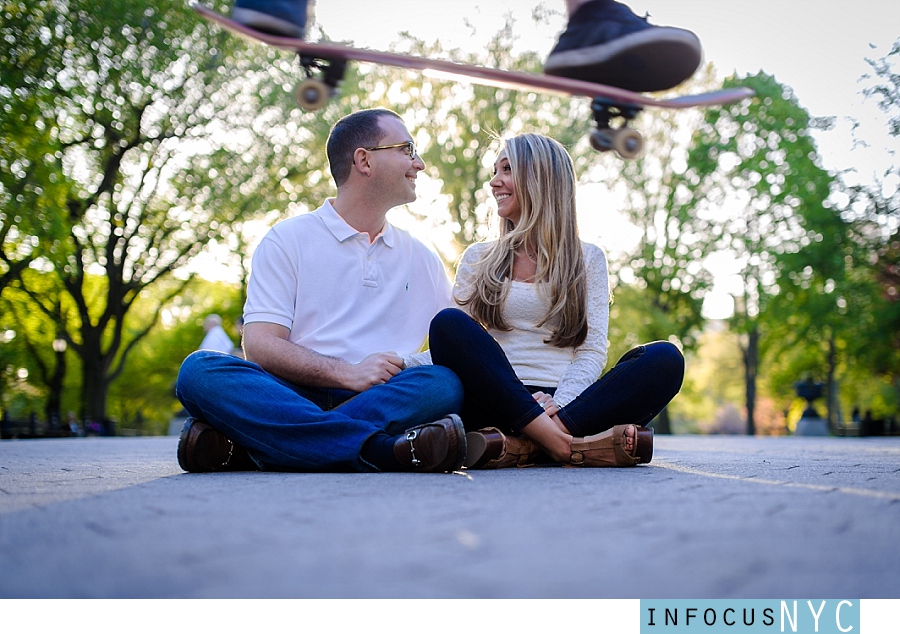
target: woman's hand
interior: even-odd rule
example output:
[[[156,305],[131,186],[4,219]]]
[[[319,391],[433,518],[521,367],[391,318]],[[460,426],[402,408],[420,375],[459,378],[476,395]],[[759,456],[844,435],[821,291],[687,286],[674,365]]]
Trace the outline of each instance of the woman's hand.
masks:
[[[550,395],[539,391],[532,395],[536,402],[542,406],[546,414],[551,418],[557,414],[560,409],[557,404]]]

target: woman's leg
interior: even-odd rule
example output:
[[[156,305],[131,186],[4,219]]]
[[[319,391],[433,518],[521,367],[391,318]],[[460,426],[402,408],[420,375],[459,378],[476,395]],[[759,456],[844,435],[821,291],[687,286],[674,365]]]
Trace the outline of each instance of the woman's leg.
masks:
[[[556,460],[568,459],[571,437],[554,423],[517,377],[500,345],[481,326],[459,309],[444,309],[432,320],[429,338],[433,363],[453,370],[463,383],[464,401],[461,417],[467,429],[475,430],[490,426],[496,427],[507,433],[522,433],[540,445]]]
[[[558,416],[568,430],[576,437],[593,435],[611,428],[616,425],[646,425],[671,401],[681,388],[684,374],[684,359],[678,348],[668,342],[659,341],[636,347],[624,355],[612,369],[559,412]]]

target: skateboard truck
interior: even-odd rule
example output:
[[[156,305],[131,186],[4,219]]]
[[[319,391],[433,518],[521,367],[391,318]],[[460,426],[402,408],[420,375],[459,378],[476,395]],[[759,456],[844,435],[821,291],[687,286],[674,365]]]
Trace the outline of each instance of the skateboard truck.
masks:
[[[594,149],[601,152],[613,150],[623,158],[628,159],[633,158],[640,154],[643,147],[642,134],[626,125],[642,111],[642,106],[630,104],[623,104],[607,99],[598,97],[593,99],[591,107],[596,125],[596,129],[590,134],[590,143]],[[611,127],[611,120],[621,118],[624,122],[618,127]]]
[[[346,60],[326,60],[298,53],[299,61],[305,72],[306,78],[299,83],[295,91],[295,99],[299,106],[306,111],[315,111],[321,108],[334,96],[339,92],[338,87],[343,80],[346,68]],[[316,71],[320,73],[319,77],[313,76]]]

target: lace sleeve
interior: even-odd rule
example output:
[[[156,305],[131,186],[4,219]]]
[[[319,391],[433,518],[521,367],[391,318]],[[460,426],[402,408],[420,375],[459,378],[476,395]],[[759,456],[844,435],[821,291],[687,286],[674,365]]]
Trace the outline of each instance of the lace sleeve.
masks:
[[[608,272],[605,254],[599,247],[585,242],[584,246],[587,283],[587,303],[588,333],[585,341],[575,349],[575,357],[560,379],[554,399],[561,408],[567,405],[589,386],[597,381],[607,362],[608,341],[609,303],[610,298]]]
[[[452,294],[454,302],[459,306],[460,300],[468,297],[472,286],[475,274],[475,265],[479,259],[486,243],[476,243],[468,248],[463,254],[459,262],[453,287]],[[465,306],[459,308],[466,310]]]

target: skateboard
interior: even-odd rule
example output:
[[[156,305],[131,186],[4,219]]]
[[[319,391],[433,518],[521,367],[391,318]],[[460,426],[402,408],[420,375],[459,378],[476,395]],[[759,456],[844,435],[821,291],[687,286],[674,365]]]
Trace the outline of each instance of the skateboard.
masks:
[[[295,97],[300,107],[308,111],[319,110],[337,93],[348,62],[355,61],[430,72],[456,81],[469,81],[476,84],[523,91],[592,98],[591,109],[596,126],[589,137],[592,147],[600,152],[613,150],[623,158],[635,158],[643,148],[642,134],[627,125],[645,108],[680,109],[730,104],[752,97],[755,93],[751,88],[741,87],[664,99],[655,99],[644,94],[575,79],[475,66],[454,62],[351,47],[337,43],[313,42],[261,32],[245,26],[201,4],[193,4],[193,9],[204,18],[237,35],[281,49],[297,53],[306,77],[297,87]]]

